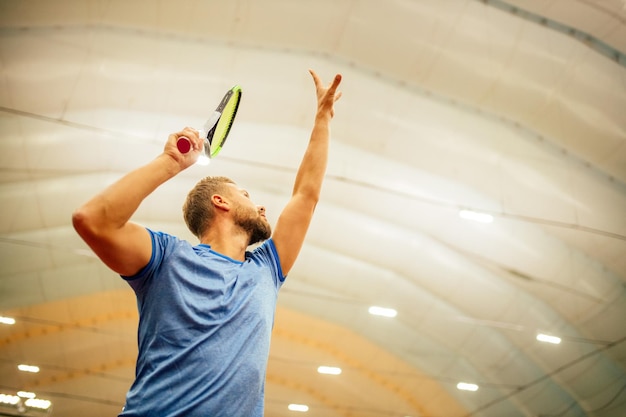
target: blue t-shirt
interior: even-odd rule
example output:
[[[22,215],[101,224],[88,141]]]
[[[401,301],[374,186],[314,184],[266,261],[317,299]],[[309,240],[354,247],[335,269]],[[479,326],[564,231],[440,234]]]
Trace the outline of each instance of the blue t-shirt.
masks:
[[[138,340],[139,350],[136,367],[136,378],[127,395],[125,407],[120,417],[263,417],[264,388],[265,376],[278,291],[284,280],[275,246],[271,238],[247,254],[244,263],[212,251],[209,245],[192,246],[187,242],[167,234],[148,230],[152,236],[153,252],[149,264],[134,277],[124,277],[136,293],[139,312]]]

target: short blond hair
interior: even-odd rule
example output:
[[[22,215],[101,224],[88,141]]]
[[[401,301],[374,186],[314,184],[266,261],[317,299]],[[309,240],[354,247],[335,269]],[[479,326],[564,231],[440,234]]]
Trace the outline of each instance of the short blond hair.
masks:
[[[200,180],[188,194],[185,202],[183,206],[183,211],[184,219],[190,231],[199,239],[200,239],[205,231],[211,223],[215,215],[215,210],[211,201],[212,195],[227,192],[226,184],[236,184],[230,178],[219,176],[209,176]]]

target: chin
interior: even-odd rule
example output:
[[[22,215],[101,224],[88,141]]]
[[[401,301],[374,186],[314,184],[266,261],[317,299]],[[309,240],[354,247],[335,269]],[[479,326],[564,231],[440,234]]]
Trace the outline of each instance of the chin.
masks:
[[[270,226],[269,226],[266,221],[266,227],[259,228],[250,236],[249,245],[249,246],[266,241],[267,240],[271,237],[271,230]]]

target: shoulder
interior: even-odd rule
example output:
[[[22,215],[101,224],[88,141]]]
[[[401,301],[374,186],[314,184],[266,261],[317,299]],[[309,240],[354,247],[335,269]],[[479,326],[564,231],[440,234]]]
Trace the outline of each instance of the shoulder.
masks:
[[[279,259],[275,244],[272,238],[271,238],[264,241],[264,242],[257,246],[252,250],[246,253],[246,258],[261,258],[259,259],[268,258],[272,258],[277,260]]]
[[[246,254],[246,258],[256,263],[263,263],[269,266],[273,270],[274,274],[279,280],[280,282],[284,281],[285,277],[283,274],[281,267],[280,260],[275,244],[272,238],[270,238]]]
[[[158,268],[165,258],[169,257],[172,253],[177,252],[178,248],[185,247],[191,248],[191,244],[188,242],[170,234],[160,231],[155,231],[149,228],[146,228],[152,240],[152,251],[150,259],[147,265],[135,275],[131,276],[121,276],[128,281],[134,281],[148,276],[152,274],[154,270]]]
[[[166,244],[169,243],[174,243],[179,241],[183,241],[181,239],[175,236],[165,232],[161,231],[156,231],[152,229],[148,228],[147,229],[148,231],[151,235],[153,239],[154,240],[162,242]]]
[[[189,250],[193,250],[193,245],[189,242],[174,235],[161,231],[155,231],[149,228],[147,229],[150,234],[152,238],[153,250],[153,254],[156,252],[164,252],[173,251],[180,248],[184,248]]]

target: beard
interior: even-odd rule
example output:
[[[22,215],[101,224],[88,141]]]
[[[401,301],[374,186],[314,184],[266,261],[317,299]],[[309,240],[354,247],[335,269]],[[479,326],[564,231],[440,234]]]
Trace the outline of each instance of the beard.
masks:
[[[271,236],[271,227],[265,218],[261,216],[255,211],[256,217],[245,212],[242,210],[237,210],[234,220],[235,224],[245,231],[249,236],[248,246],[261,242],[270,238]]]

